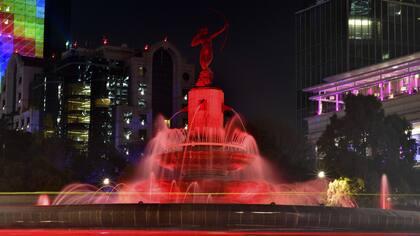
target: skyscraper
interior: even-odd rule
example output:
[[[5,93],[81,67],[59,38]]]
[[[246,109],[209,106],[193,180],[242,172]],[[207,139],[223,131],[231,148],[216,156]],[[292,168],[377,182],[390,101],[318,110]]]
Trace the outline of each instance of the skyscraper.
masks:
[[[23,56],[30,57],[35,57],[42,58],[44,49],[44,24],[45,0],[3,0],[0,4],[0,77],[3,77],[9,60],[13,53],[17,53]]]
[[[82,152],[97,155],[107,148],[100,148],[106,145],[112,145],[129,159],[139,157],[148,139],[152,136],[154,119],[160,114],[167,118],[167,123],[184,128],[187,122],[185,114],[180,114],[169,121],[172,115],[183,108],[187,103],[187,92],[194,84],[194,68],[192,64],[188,64],[178,51],[170,42],[162,41],[140,50],[129,49],[127,45],[113,46],[105,44],[95,49],[77,47],[75,44],[63,54],[52,71],[42,78],[37,79],[34,85],[38,109],[44,114],[40,122],[42,131],[46,134],[57,135],[69,139],[75,148]]]
[[[297,123],[299,128],[305,129],[304,117],[316,113],[316,107],[308,101],[309,95],[301,91],[303,89],[320,83],[325,77],[385,61],[389,59],[407,55],[420,50],[420,0],[412,0],[392,1],[388,0],[327,0],[317,1],[317,5],[295,12],[295,23],[296,49],[295,74],[297,90]]]

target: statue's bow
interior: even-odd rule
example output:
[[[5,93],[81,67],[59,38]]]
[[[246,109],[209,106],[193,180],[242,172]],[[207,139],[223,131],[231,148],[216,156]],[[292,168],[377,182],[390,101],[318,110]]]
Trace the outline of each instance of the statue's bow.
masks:
[[[224,51],[223,50],[226,44],[228,37],[228,31],[229,29],[227,27],[229,24],[227,19],[225,15],[221,12],[215,9],[211,8],[209,9],[214,12],[216,14],[222,17],[223,18],[225,23],[224,22],[224,27],[226,27],[225,31],[226,31],[224,38],[224,39],[220,48],[220,51]]]

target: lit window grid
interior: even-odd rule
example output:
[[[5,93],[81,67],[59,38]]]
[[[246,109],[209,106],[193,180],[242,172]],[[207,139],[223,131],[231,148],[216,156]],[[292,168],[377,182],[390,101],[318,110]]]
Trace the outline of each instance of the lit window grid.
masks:
[[[37,57],[41,58],[43,56],[44,44],[44,31],[45,9],[45,0],[4,0],[0,2],[0,73],[3,75],[10,57],[14,53],[18,53],[24,56]]]

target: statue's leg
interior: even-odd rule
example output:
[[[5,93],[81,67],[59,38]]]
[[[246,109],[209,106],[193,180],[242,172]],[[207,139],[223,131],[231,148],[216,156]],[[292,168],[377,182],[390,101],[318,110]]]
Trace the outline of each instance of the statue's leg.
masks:
[[[200,65],[202,70],[200,73],[199,78],[197,81],[196,86],[207,86],[211,85],[213,78],[213,73],[210,68],[209,66],[212,61],[213,58],[213,54],[211,49],[207,48],[203,48],[200,54]]]

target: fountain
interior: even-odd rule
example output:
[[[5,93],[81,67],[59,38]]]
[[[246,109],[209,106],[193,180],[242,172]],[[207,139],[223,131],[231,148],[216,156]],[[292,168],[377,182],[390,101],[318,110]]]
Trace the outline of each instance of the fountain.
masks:
[[[246,131],[240,116],[229,107],[224,104],[224,94],[222,90],[211,86],[213,74],[209,67],[212,57],[211,40],[226,29],[226,26],[214,34],[207,37],[204,29],[193,39],[192,46],[203,44],[200,57],[200,64],[202,68],[196,86],[188,92],[188,105],[185,109],[188,113],[188,129],[168,128],[163,119],[157,119],[159,129],[148,145],[145,162],[141,163],[139,172],[143,174],[125,183],[118,185],[114,188],[115,192],[106,196],[93,186],[82,184],[72,184],[63,190],[64,194],[58,195],[52,205],[124,203],[221,203],[268,204],[318,205],[323,204],[328,182],[324,179],[316,179],[306,183],[296,183],[292,184],[276,183],[266,173],[271,168],[261,156],[254,138]],[[231,112],[235,115],[229,120],[225,122],[225,112]],[[67,194],[68,192],[84,194]]]
[[[391,208],[391,204],[389,194],[389,183],[386,174],[383,174],[381,178],[380,187],[380,208],[386,210],[392,209]]]
[[[103,195],[93,186],[82,184],[72,184],[63,190],[64,194],[59,195],[54,201],[53,205],[113,203],[236,203],[268,204],[272,203],[302,205],[322,205],[325,196],[321,193],[326,191],[327,181],[322,179],[316,179],[306,183],[284,184],[276,184],[263,173],[270,168],[259,154],[257,145],[253,137],[245,131],[239,116],[236,115],[224,125],[224,112],[231,109],[224,105],[224,95],[221,89],[211,87],[197,86],[189,91],[188,114],[188,129],[170,129],[164,124],[163,119],[158,120],[160,129],[148,145],[148,151],[145,160],[140,167],[140,173],[148,173],[115,187],[114,194]],[[66,194],[70,192],[84,194]],[[294,194],[290,197],[287,193]]]

